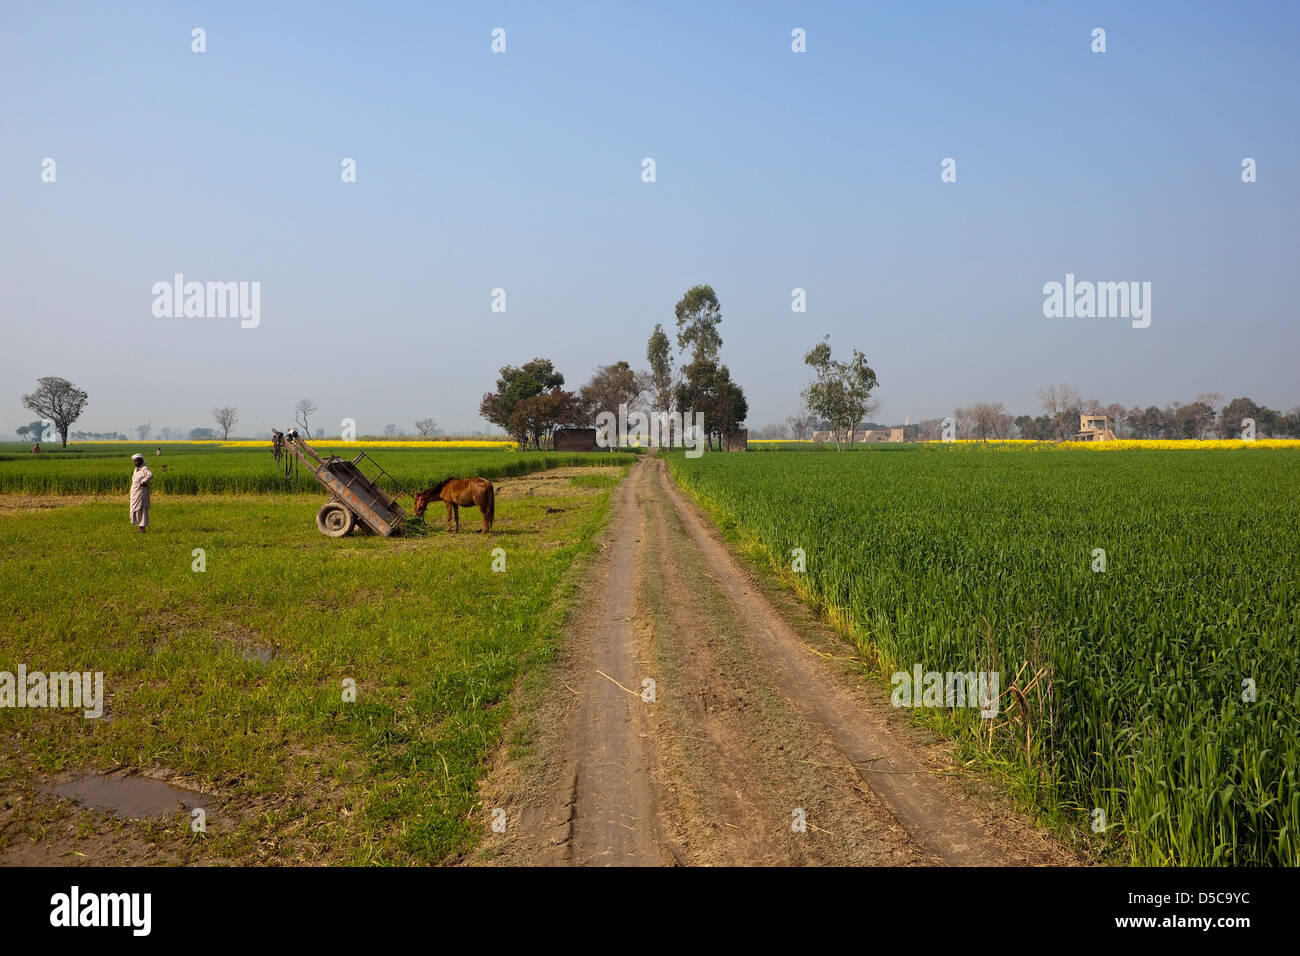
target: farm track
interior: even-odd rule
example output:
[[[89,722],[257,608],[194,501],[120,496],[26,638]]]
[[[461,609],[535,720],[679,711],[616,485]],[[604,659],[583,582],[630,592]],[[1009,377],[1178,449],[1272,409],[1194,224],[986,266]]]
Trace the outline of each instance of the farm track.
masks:
[[[482,788],[486,806],[507,808],[508,830],[488,836],[470,863],[613,865],[1048,865],[1078,862],[1061,845],[998,803],[998,794],[958,773],[942,744],[903,721],[882,690],[862,683],[855,667],[842,663],[853,651],[794,602],[768,591],[738,563],[712,526],[674,486],[661,459],[641,460],[617,490],[602,552],[592,566],[552,684],[532,718],[537,736],[522,767],[502,759]],[[647,678],[654,682],[655,702],[640,699]],[[801,812],[808,824],[802,833],[791,828]]]

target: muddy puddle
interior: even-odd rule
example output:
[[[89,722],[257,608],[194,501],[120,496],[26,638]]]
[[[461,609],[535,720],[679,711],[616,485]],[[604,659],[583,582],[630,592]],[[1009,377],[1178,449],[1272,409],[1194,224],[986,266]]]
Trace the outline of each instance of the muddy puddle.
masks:
[[[73,800],[88,808],[108,812],[125,819],[142,819],[187,811],[199,806],[203,794],[174,787],[162,781],[134,775],[108,775],[94,774],[61,784],[52,784],[42,788],[42,792]]]

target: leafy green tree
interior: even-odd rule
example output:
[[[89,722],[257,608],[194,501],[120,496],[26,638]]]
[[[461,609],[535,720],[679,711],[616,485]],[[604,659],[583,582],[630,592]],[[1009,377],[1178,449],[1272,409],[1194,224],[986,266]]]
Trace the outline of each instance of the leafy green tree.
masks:
[[[1257,417],[1257,437],[1283,437],[1287,432],[1287,417],[1278,411],[1264,406],[1259,406]]]
[[[826,421],[834,435],[838,449],[842,448],[841,435],[845,434],[851,444],[856,425],[879,406],[871,397],[871,392],[878,384],[876,373],[868,365],[864,354],[854,348],[850,362],[843,362],[833,359],[828,335],[804,356],[804,362],[815,371],[815,380],[803,393],[804,402],[814,414]]]
[[[521,399],[516,403],[511,415],[509,430],[514,434],[520,436],[525,444],[530,437],[535,447],[540,450],[544,445],[550,447],[554,430],[560,425],[571,424],[577,421],[580,415],[581,404],[577,396],[572,392],[557,388]]]
[[[1128,412],[1128,421],[1134,438],[1141,439],[1156,439],[1164,437],[1165,429],[1165,413],[1159,408],[1153,405],[1148,407],[1144,410],[1136,406]]]
[[[648,343],[647,350],[647,359],[650,364],[650,379],[657,411],[668,412],[672,410],[673,362],[669,340],[661,325],[657,323]]]
[[[527,443],[529,432],[518,430],[523,419],[515,418],[515,409],[519,402],[563,387],[565,377],[556,371],[552,362],[542,358],[536,358],[520,367],[508,366],[501,368],[494,392],[484,394],[480,407],[480,416],[504,429],[522,444]]]
[[[720,445],[729,436],[742,430],[748,414],[748,402],[741,386],[732,380],[728,368],[724,365],[719,367],[714,380],[712,410],[714,423],[716,423],[715,433],[719,439]]]
[[[1256,420],[1257,430],[1261,409],[1252,399],[1242,397],[1231,400],[1220,412],[1218,423],[1218,434],[1220,438],[1227,439],[1239,437],[1242,430],[1242,419],[1249,418]]]
[[[691,350],[693,361],[715,360],[722,344],[722,340],[717,328],[722,320],[722,314],[716,294],[710,285],[697,285],[688,290],[675,307],[678,346],[681,351]]]
[[[732,380],[728,368],[710,359],[699,359],[685,367],[683,381],[678,385],[676,397],[677,408],[682,412],[685,419],[696,412],[703,413],[707,447],[712,450],[715,436],[721,442],[725,437],[738,431],[743,427],[748,411],[748,404],[742,388]]]
[[[710,285],[697,285],[688,290],[675,307],[678,347],[683,354],[690,350],[691,362],[681,367],[682,377],[672,394],[676,400],[676,409],[686,417],[695,412],[703,413],[708,445],[711,450],[714,436],[722,439],[742,428],[748,412],[748,404],[742,388],[731,379],[729,370],[717,360],[723,339],[717,329],[723,317],[716,294]],[[652,348],[657,340],[652,335]]]
[[[1201,400],[1184,405],[1180,405],[1175,408],[1173,419],[1176,438],[1189,440],[1202,439],[1215,420],[1214,408]]]

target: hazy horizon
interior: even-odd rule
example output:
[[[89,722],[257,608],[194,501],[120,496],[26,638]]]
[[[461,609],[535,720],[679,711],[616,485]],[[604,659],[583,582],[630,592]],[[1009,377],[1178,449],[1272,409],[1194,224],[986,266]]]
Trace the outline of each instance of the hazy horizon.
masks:
[[[978,7],[862,9],[850,4],[661,5],[615,10],[587,4],[553,15],[524,4],[375,7],[141,4],[129,9],[18,1],[0,9],[0,76],[7,92],[0,166],[0,299],[5,331],[0,373],[10,392],[0,434],[35,418],[20,403],[41,375],[65,376],[90,394],[76,431],[212,427],[212,407],[237,405],[241,436],[290,424],[297,399],[311,397],[327,435],[351,417],[362,435],[432,417],[444,433],[496,432],[476,411],[502,366],[550,357],[575,391],[597,366],[623,360],[644,369],[646,341],[656,322],[673,334],[673,305],[691,285],[711,283],[723,307],[721,358],[749,396],[751,431],[791,416],[810,377],[801,357],[827,333],[837,357],[860,348],[879,376],[880,423],[939,418],[975,401],[1002,401],[1011,415],[1039,413],[1037,389],[1061,382],[1104,404],[1163,406],[1211,391],[1287,410],[1300,404],[1300,331],[1291,286],[1300,209],[1294,107],[1300,76],[1291,47],[1300,19],[1295,6],[1266,2],[1213,9],[1100,3],[1072,11],[1001,2]],[[1151,283],[1149,327],[1120,318],[1045,318],[1045,283],[1081,281]],[[260,282],[260,319],[157,317],[153,287],[180,272],[191,282]],[[807,313],[791,312],[793,289],[806,290]],[[942,161],[956,159],[956,182],[941,182]],[[191,52],[193,28],[205,29],[206,52]],[[340,180],[344,159],[356,160],[356,183]],[[491,311],[493,289],[506,290],[507,311]],[[1106,53],[1091,52],[1096,27],[1106,29]],[[806,30],[806,53],[791,51],[794,29]],[[1257,163],[1257,182],[1242,182],[1243,159]],[[506,30],[506,52],[492,52],[493,29]],[[643,158],[655,159],[655,182],[642,182]],[[45,159],[55,160],[56,181],[42,181]]]

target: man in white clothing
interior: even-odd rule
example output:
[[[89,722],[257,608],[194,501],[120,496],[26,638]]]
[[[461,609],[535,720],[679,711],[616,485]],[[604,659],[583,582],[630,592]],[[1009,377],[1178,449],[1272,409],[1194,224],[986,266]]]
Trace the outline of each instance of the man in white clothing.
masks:
[[[138,527],[141,533],[145,533],[148,523],[150,504],[150,484],[154,474],[146,467],[144,457],[138,453],[132,456],[135,470],[133,475],[130,492],[130,522]]]

